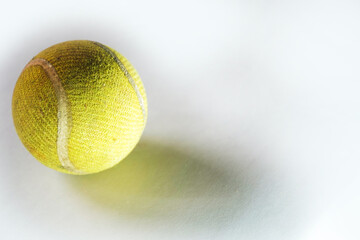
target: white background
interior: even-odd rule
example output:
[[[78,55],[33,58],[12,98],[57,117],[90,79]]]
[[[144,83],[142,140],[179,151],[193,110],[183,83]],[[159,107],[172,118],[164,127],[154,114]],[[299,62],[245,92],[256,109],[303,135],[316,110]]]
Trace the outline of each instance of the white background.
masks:
[[[6,1],[2,2],[0,12],[0,218],[0,239],[260,239],[313,240],[326,239],[360,239],[359,225],[360,217],[360,147],[360,70],[360,3],[356,1],[322,1],[318,0],[292,1],[156,1]],[[11,115],[11,96],[16,81],[25,64],[40,51],[56,43],[76,39],[87,39],[101,42],[119,51],[131,61],[141,75],[147,91],[149,106],[149,118],[144,135],[139,145],[129,157],[112,169],[90,176],[72,176],[59,173],[42,165],[29,154],[17,137]]]

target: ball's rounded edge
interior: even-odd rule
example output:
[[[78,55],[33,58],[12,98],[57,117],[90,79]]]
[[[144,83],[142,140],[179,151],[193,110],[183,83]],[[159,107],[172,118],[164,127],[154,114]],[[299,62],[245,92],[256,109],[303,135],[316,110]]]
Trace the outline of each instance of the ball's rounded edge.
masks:
[[[104,171],[109,169],[116,165],[128,156],[138,144],[144,131],[147,122],[148,114],[147,97],[143,83],[138,73],[129,61],[119,53],[115,50],[107,46],[103,45],[110,50],[112,54],[113,54],[118,58],[126,61],[126,64],[132,68],[131,71],[135,71],[138,78],[136,80],[136,84],[140,85],[141,92],[139,91],[144,102],[143,105],[143,113],[144,111],[143,120],[143,124],[142,131],[136,142],[131,149],[125,156],[120,159],[113,165],[106,168],[94,171],[90,171],[84,172],[86,171],[78,172],[70,171],[60,165],[55,166],[53,165],[46,164],[46,161],[42,161],[38,159],[32,150],[27,147],[27,145],[20,136],[19,132],[19,128],[15,120],[16,117],[14,113],[16,110],[15,105],[16,98],[17,93],[16,92],[18,85],[19,80],[21,76],[28,67],[27,65],[22,71],[16,83],[13,91],[12,100],[12,113],[14,125],[17,133],[21,141],[27,150],[41,163],[47,167],[56,170],[56,171],[72,175],[87,175],[96,173]],[[72,41],[68,41],[64,42],[58,43],[47,48],[42,51],[31,60],[31,61],[35,59],[39,58],[38,55],[50,48],[56,47],[56,45],[61,44],[68,42],[74,42]],[[98,42],[87,40],[74,40],[77,41],[86,41],[96,43]],[[141,107],[141,100],[139,100],[139,104]],[[128,71],[126,67],[124,71]],[[136,89],[133,90],[136,92]]]
[[[138,72],[128,59],[124,57],[124,56],[114,49],[108,46],[98,42],[94,41],[89,41],[101,48],[113,57],[114,61],[118,64],[121,70],[125,75],[128,78],[129,82],[132,86],[134,91],[138,97],[139,105],[142,110],[143,114],[143,122],[142,131],[138,138],[136,142],[128,153],[120,159],[113,165],[105,169],[97,172],[99,172],[110,169],[118,164],[128,156],[134,149],[138,144],[142,136],[145,129],[148,117],[148,101],[146,92],[145,87],[141,78]]]

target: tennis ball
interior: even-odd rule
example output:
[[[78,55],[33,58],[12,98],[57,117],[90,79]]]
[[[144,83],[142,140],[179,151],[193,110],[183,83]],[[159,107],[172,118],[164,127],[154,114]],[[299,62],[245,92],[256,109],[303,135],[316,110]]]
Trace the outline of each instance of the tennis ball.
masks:
[[[57,44],[44,50],[37,55],[26,65],[17,82],[13,93],[12,106],[14,125],[21,141],[33,156],[45,165],[58,171],[77,175],[95,173],[112,167],[128,155],[140,139],[147,119],[147,101],[145,91],[139,75],[127,59],[114,50],[98,42],[82,40],[78,41],[69,41]]]

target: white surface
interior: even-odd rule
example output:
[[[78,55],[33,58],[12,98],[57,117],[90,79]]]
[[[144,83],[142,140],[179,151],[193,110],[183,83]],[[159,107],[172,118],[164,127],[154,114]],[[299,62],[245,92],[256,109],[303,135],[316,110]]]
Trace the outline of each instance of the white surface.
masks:
[[[359,86],[360,43],[359,17],[360,5],[358,1],[185,1],[4,1],[0,10],[0,97],[0,148],[1,152],[0,183],[0,239],[278,239],[360,239],[358,225],[360,218],[360,163],[360,103]],[[29,154],[16,135],[11,116],[11,99],[13,87],[22,69],[31,58],[46,47],[62,41],[75,39],[88,39],[98,41],[116,49],[127,57],[139,71],[147,90],[149,103],[149,120],[140,146],[125,160],[113,169],[91,176],[80,177],[65,175],[44,167]]]

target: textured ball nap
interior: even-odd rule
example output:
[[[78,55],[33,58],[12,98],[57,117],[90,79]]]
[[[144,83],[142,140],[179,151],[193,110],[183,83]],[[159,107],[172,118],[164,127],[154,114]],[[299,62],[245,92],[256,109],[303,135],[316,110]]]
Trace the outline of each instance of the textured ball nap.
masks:
[[[41,52],[30,61],[24,69],[19,78],[14,89],[12,105],[14,123],[18,134],[25,147],[44,165],[59,171],[71,174],[86,174],[98,172],[114,166],[121,160],[135,147],[144,129],[147,113],[147,103],[144,87],[137,72],[127,59],[112,49],[99,43],[90,41],[68,41],[53,46]]]

